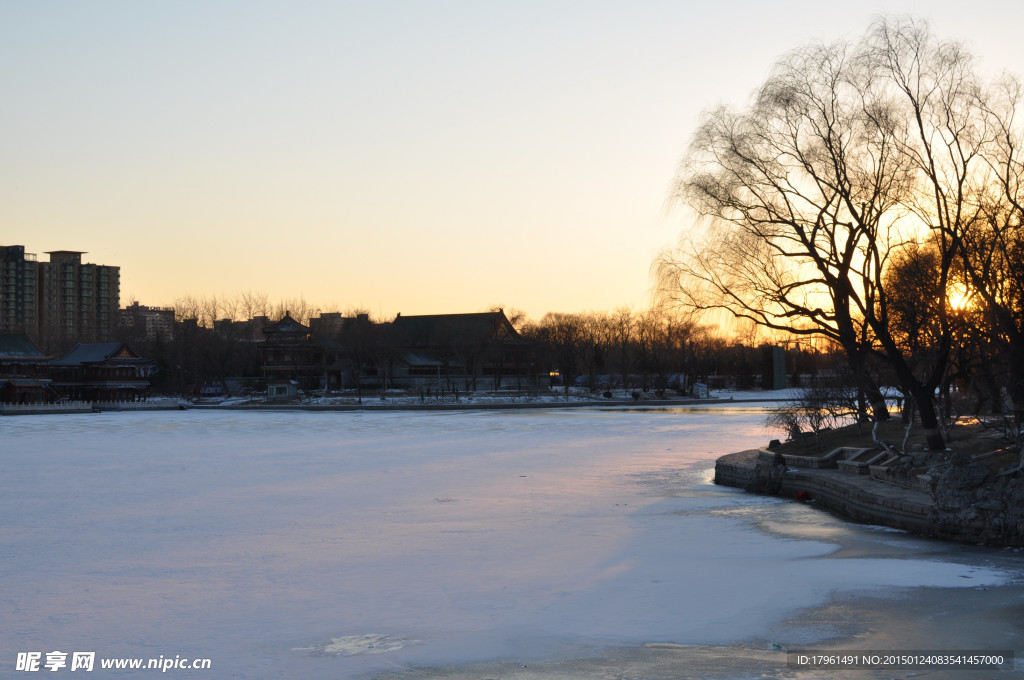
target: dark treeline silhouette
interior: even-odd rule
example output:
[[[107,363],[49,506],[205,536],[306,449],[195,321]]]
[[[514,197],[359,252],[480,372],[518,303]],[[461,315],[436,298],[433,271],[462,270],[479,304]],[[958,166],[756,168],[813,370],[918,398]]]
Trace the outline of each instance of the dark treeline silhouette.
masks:
[[[663,396],[684,393],[696,382],[711,382],[713,387],[759,387],[764,363],[756,334],[740,338],[671,308],[637,309],[622,307],[614,310],[547,314],[535,321],[510,308],[505,314],[529,349],[514,355],[495,354],[453,325],[447,332],[439,325],[431,341],[445,350],[436,369],[441,389],[469,392],[481,389],[536,388],[550,384],[566,392],[576,386],[597,394]],[[121,325],[119,338],[157,363],[151,386],[155,393],[197,396],[204,387],[228,395],[241,385],[254,389],[266,388],[262,349],[267,330],[286,315],[307,327],[317,342],[302,350],[288,353],[303,390],[351,388],[362,398],[364,390],[389,387],[397,346],[408,345],[408,339],[394,336],[392,319],[374,319],[367,310],[325,311],[301,299],[270,303],[266,294],[244,293],[233,297],[181,298],[173,307],[173,322],[157,329],[137,321]],[[797,382],[834,365],[831,355],[806,346],[788,352],[788,370]],[[331,364],[341,359],[346,364],[344,379],[335,381],[327,375]],[[528,372],[534,379],[522,380]]]
[[[660,393],[686,386],[679,384],[679,376],[686,376],[690,383],[713,375],[752,376],[760,374],[760,365],[738,359],[736,345],[706,326],[701,326],[680,312],[656,308],[638,311],[624,306],[611,312],[548,313],[538,321],[527,323],[522,330],[523,334],[537,342],[540,361],[553,371],[557,371],[566,391],[578,382],[595,392],[611,389],[653,391]],[[752,383],[753,378],[739,377],[740,384]]]

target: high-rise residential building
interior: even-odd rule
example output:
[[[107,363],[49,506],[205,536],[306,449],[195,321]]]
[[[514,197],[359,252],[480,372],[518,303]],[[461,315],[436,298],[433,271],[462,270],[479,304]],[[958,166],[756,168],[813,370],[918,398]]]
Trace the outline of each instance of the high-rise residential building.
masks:
[[[35,337],[38,343],[49,350],[74,342],[101,342],[113,337],[119,318],[119,267],[84,263],[81,251],[48,251],[49,262],[38,262],[35,254],[25,253],[23,246],[0,247],[4,279],[0,292],[0,316],[3,320],[0,331],[24,331]]]
[[[148,341],[161,340],[172,340],[174,335],[175,313],[174,308],[167,308],[144,306],[135,301],[120,311],[120,325],[123,330],[130,330],[135,338],[144,339]]]
[[[86,253],[76,251],[49,251],[50,261],[46,263],[39,263],[39,279],[40,332],[43,337],[50,338],[54,336],[79,342],[101,342],[109,339],[116,328],[119,317],[119,267],[82,263],[81,256]]]
[[[25,332],[33,335],[38,331],[37,282],[37,263],[35,254],[25,252],[24,246],[0,246],[0,333]]]

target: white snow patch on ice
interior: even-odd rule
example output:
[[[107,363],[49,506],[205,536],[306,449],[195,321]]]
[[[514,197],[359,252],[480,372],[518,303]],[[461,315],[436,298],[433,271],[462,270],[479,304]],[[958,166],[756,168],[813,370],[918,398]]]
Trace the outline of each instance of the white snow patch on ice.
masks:
[[[331,642],[319,644],[307,647],[295,647],[292,651],[307,651],[314,655],[351,656],[362,654],[381,654],[396,651],[410,644],[417,644],[419,640],[408,640],[382,634],[363,634],[365,635],[345,636],[332,638]]]

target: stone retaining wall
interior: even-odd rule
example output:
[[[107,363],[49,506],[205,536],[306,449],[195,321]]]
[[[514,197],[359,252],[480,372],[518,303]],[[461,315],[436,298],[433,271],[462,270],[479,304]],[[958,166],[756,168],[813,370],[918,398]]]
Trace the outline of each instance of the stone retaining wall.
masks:
[[[88,413],[104,411],[175,410],[186,407],[187,403],[180,400],[159,399],[150,401],[119,401],[107,402],[69,401],[50,403],[40,403],[14,404],[0,403],[0,415],[27,415]]]
[[[716,484],[749,490],[754,482],[756,477],[755,465],[758,458],[759,450],[755,449],[723,456],[716,461],[714,480]]]
[[[858,521],[900,529],[926,536],[968,543],[1010,546],[1024,546],[1024,471],[1013,471],[995,474],[986,464],[971,460],[969,456],[955,457],[950,468],[934,480],[928,492],[889,484],[870,476],[845,474],[837,470],[788,467],[788,460],[768,450],[750,450],[721,457],[716,463],[715,483],[785,497],[809,497],[817,506],[839,512]]]
[[[801,491],[808,492],[815,503],[839,512],[861,522],[880,525],[926,535],[935,535],[931,516],[934,511],[934,503],[874,493],[850,484],[847,479],[837,474],[830,476],[809,474],[797,471],[788,473],[784,476],[780,495],[794,497]]]
[[[978,543],[997,545],[1024,546],[1024,473],[1019,468],[996,472],[986,463],[962,454],[954,454],[949,467],[932,481],[932,494],[936,502],[936,509],[932,519],[938,536]]]

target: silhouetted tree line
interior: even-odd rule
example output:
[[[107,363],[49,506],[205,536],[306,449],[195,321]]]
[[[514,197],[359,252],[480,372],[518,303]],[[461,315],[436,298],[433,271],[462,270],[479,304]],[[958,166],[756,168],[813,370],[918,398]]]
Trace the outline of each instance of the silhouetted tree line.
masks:
[[[623,307],[610,312],[548,313],[538,321],[526,323],[521,330],[524,335],[537,342],[539,359],[547,370],[559,373],[565,389],[580,382],[594,393],[612,389],[666,394],[683,391],[698,381],[707,381],[714,376],[728,377],[731,386],[742,389],[757,387],[763,371],[762,356],[756,342],[743,342],[735,333],[723,334],[718,327],[699,323],[698,318],[675,309],[658,307],[642,310]],[[832,366],[831,358],[807,347],[804,351],[791,352],[790,372],[796,376],[797,383],[801,374],[813,375]]]
[[[361,397],[366,386],[387,387],[396,345],[390,322],[372,319],[368,310],[324,311],[299,299],[271,304],[265,294],[246,293],[232,297],[180,298],[174,305],[175,323],[166,333],[148,333],[144,325],[122,327],[120,337],[145,356],[156,361],[157,369],[151,382],[155,393],[194,395],[204,386],[220,387],[225,394],[229,392],[228,378],[247,378],[256,385],[263,378],[261,348],[264,329],[287,314],[310,328],[319,352],[310,360],[322,369],[304,389],[330,384],[326,374],[334,361],[345,361],[343,387],[356,389]],[[672,395],[698,381],[728,376],[732,387],[756,387],[763,367],[756,336],[725,335],[679,311],[668,308],[635,309],[624,307],[609,312],[549,313],[534,322],[515,309],[505,314],[533,349],[515,361],[529,360],[533,375],[557,374],[565,390],[579,383],[598,394],[607,390]],[[535,387],[497,375],[484,377],[470,369],[457,384],[450,379],[456,365],[474,367],[488,351],[476,341],[461,337],[454,331],[434,340],[449,360],[438,371],[446,389],[472,390],[496,387]],[[829,357],[807,348],[801,352],[790,352],[792,373],[812,375],[831,366]],[[523,365],[499,365],[500,371],[522,375]]]
[[[262,329],[278,309],[270,304],[265,294],[244,293],[236,296],[185,297],[177,300],[173,306],[174,322],[172,326],[154,334],[144,325],[121,326],[119,339],[126,341],[138,352],[156,362],[156,369],[151,379],[152,390],[157,393],[193,396],[203,385],[216,385],[227,391],[227,379],[238,377],[258,378],[261,374],[261,358],[258,342],[263,339]]]

